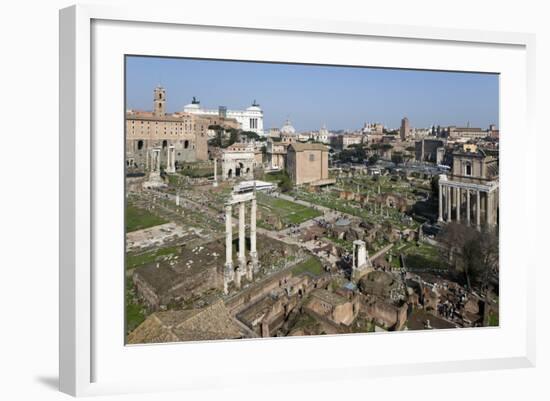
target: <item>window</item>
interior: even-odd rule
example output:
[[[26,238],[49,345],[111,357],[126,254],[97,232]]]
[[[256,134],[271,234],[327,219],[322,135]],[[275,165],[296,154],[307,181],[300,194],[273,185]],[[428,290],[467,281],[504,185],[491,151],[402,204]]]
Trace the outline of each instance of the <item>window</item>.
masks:
[[[143,140],[139,140],[137,146],[138,146],[138,150],[141,150],[143,147]]]
[[[184,143],[184,149],[188,149],[189,145],[189,141],[187,140],[185,140]]]
[[[467,162],[465,165],[465,175],[467,176],[471,176],[472,174],[472,168],[471,163]]]
[[[309,161],[311,162],[315,161],[315,155],[313,154],[309,154]]]

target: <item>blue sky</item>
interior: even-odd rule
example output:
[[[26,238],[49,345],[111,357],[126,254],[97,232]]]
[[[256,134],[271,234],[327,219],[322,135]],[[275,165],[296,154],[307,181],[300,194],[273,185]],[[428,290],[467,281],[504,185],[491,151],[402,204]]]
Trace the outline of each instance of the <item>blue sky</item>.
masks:
[[[324,122],[331,130],[360,128],[365,121],[380,122],[389,127],[398,127],[403,116],[408,116],[412,127],[427,127],[433,124],[465,126],[469,122],[472,127],[487,128],[489,124],[498,124],[498,74],[488,74],[444,72],[309,65],[282,64],[128,56],[126,67],[127,108],[151,110],[153,88],[160,84],[166,88],[167,112],[179,111],[195,96],[200,100],[203,107],[214,108],[223,105],[230,109],[245,109],[256,99],[264,111],[264,128],[280,127],[286,118],[290,118],[297,130],[318,129]]]

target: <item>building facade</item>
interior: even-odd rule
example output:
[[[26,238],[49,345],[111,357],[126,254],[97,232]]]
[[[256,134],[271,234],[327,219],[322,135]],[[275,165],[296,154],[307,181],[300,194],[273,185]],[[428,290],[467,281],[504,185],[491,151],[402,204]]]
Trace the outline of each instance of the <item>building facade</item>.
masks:
[[[336,149],[345,150],[349,148],[350,146],[355,145],[362,144],[365,138],[362,134],[341,134],[343,135],[338,135],[331,137],[330,142],[332,147]]]
[[[243,110],[231,110],[221,105],[218,109],[205,109],[200,106],[200,102],[194,97],[192,103],[185,105],[183,109],[183,112],[188,114],[202,116],[219,116],[230,119],[234,119],[239,123],[240,127],[238,127],[244,131],[249,131],[257,133],[259,135],[264,136],[263,111],[258,104],[254,101],[251,106]]]
[[[321,144],[315,143],[293,143],[288,147],[286,169],[291,179],[295,185],[310,184],[321,184],[329,179],[328,170],[328,160],[329,156],[327,147]]]
[[[164,88],[158,86],[154,89],[153,102],[153,111],[143,111],[127,110],[126,115],[126,161],[127,167],[143,170],[148,170],[151,163],[150,157],[152,150],[160,151],[160,162],[162,166],[167,167],[171,150],[175,159],[175,163],[208,160],[207,132],[210,120],[199,116],[185,113],[178,113],[170,114],[166,113],[166,92]]]
[[[439,221],[448,221],[465,222],[469,225],[474,225],[478,228],[483,224],[494,226],[498,224],[499,199],[499,176],[498,157],[488,154],[482,150],[470,146],[453,152],[452,170],[450,175],[440,175],[439,182]]]
[[[225,180],[236,178],[240,178],[253,179],[253,171],[256,165],[256,152],[253,145],[244,143],[235,143],[224,150],[222,154],[222,179]]]
[[[437,150],[444,147],[444,141],[437,139],[423,139],[415,142],[415,157],[416,161],[425,162],[430,162],[440,164],[442,160],[440,160],[439,156],[441,153]]]
[[[449,126],[447,131],[448,133],[448,138],[453,139],[459,139],[459,138],[471,140],[486,138],[489,134],[487,130],[484,130],[480,128],[476,128],[467,126],[468,127],[463,127]]]

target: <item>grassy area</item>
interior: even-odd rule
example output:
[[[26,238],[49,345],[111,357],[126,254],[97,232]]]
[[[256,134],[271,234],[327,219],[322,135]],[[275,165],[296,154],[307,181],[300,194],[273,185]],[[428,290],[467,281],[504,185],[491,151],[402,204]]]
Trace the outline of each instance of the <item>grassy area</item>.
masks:
[[[310,207],[301,205],[300,204],[279,198],[275,198],[261,193],[257,194],[259,206],[267,210],[271,214],[276,215],[282,222],[284,226],[291,224],[298,224],[316,217],[320,216],[322,213]]]
[[[374,210],[370,210],[357,202],[340,199],[336,191],[324,192],[319,194],[296,190],[291,194],[298,199],[322,206],[344,213],[359,217],[370,223],[381,223],[388,220],[394,226],[402,229],[409,228],[417,228],[419,223],[413,222],[409,224],[405,224],[400,220],[404,215],[396,209],[390,208],[385,208],[382,216],[378,211],[374,214]]]
[[[310,273],[316,276],[320,276],[323,272],[323,268],[319,260],[315,257],[311,257],[303,262],[302,262],[295,266],[292,270],[293,275],[298,275],[304,272]]]
[[[274,172],[269,172],[264,174],[262,178],[264,181],[271,182],[275,182],[277,183],[281,181],[285,176],[285,175],[284,171],[278,171]]]
[[[179,173],[186,176],[193,178],[202,178],[209,177],[214,175],[213,168],[190,168],[188,169],[181,169]]]
[[[320,326],[318,322],[312,317],[305,313],[301,313],[298,318],[292,327],[292,331],[302,331],[307,334],[312,334],[320,332]]]
[[[135,296],[134,290],[131,281],[128,281],[126,286],[127,286],[125,294],[125,302],[126,324],[126,333],[130,333],[146,319],[147,315],[147,311],[143,306],[138,303],[134,302]]]
[[[167,221],[145,210],[136,207],[131,205],[127,205],[126,210],[126,232],[130,232],[146,228],[152,227],[158,225],[167,223]]]
[[[441,256],[436,246],[421,242],[420,241],[417,247],[415,242],[405,244],[407,245],[396,252],[406,254],[406,262],[407,268],[414,269],[432,268],[439,269],[444,269],[446,267],[441,258]]]
[[[329,241],[338,246],[340,246],[348,251],[350,251],[351,252],[353,248],[353,243],[345,240],[332,237],[325,237],[323,238]]]
[[[352,333],[370,333],[375,331],[375,324],[369,320],[363,319],[358,318],[350,328]]]
[[[498,314],[491,312],[488,316],[488,326],[496,327],[499,326],[499,318]]]
[[[127,255],[126,260],[126,268],[128,269],[132,268],[149,263],[154,262],[161,258],[172,255],[176,255],[180,253],[180,246],[172,246],[174,247],[169,247],[157,249],[139,254],[135,255]]]

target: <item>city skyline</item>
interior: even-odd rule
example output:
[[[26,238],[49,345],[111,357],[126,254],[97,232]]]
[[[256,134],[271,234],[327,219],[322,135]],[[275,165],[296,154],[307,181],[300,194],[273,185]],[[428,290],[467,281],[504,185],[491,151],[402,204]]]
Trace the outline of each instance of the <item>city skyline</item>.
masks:
[[[245,109],[255,100],[260,104],[264,112],[265,128],[279,128],[289,119],[298,131],[317,130],[324,124],[331,130],[356,130],[366,122],[379,122],[390,128],[398,128],[402,117],[408,117],[412,127],[425,128],[435,125],[446,126],[450,125],[486,128],[491,124],[498,124],[498,74],[408,70],[356,67],[230,61],[132,56],[128,56],[126,60],[126,108],[142,110],[152,110],[152,89],[161,84],[167,91],[167,112],[181,111],[184,105],[191,103],[193,96],[200,100],[203,107],[215,109],[219,106],[225,106],[229,109]]]

